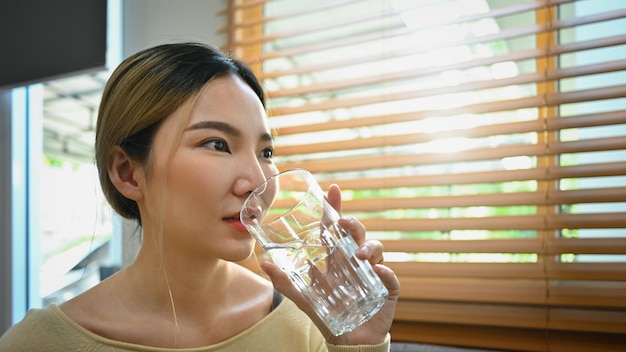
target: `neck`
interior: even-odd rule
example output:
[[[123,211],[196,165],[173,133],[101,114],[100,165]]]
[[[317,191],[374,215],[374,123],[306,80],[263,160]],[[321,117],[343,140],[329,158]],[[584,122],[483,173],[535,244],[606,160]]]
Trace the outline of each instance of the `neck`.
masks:
[[[132,292],[136,292],[143,302],[165,315],[170,315],[174,312],[179,316],[193,316],[213,311],[229,305],[232,295],[229,294],[228,289],[236,279],[238,271],[233,268],[233,264],[219,259],[189,260],[180,260],[147,252],[143,246],[135,261],[126,271],[130,279],[126,281],[132,285]]]

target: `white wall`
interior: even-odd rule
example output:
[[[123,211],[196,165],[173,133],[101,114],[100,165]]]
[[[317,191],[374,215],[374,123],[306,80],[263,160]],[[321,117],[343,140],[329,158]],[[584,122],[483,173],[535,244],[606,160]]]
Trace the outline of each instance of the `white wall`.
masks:
[[[123,42],[122,55],[126,57],[140,50],[156,45],[171,42],[196,41],[221,46],[226,43],[227,37],[225,33],[217,34],[218,30],[225,27],[227,23],[225,16],[218,16],[219,12],[227,7],[227,0],[124,0],[122,9],[123,17]]]

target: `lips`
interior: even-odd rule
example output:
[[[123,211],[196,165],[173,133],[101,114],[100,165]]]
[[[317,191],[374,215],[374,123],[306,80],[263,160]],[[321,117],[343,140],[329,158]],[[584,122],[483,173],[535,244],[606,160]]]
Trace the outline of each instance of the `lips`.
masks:
[[[240,220],[240,213],[238,212],[234,212],[223,218],[225,220],[231,221],[238,220],[236,221]]]
[[[237,215],[235,215],[223,218],[223,220],[230,224],[232,226],[236,229],[241,232],[248,232],[246,228],[241,221],[238,213]]]

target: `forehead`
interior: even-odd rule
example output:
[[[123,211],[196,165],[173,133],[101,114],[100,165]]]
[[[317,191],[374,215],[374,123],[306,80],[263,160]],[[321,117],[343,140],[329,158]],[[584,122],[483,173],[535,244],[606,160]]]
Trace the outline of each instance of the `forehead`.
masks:
[[[235,124],[239,122],[256,125],[261,125],[265,127],[266,121],[266,116],[264,108],[259,98],[249,85],[237,76],[231,75],[224,75],[216,78],[207,83],[200,92],[194,101],[191,107],[191,115],[188,125],[203,119],[224,119],[231,123]]]
[[[216,78],[207,83],[196,96],[190,99],[180,107],[163,123],[170,126],[166,130],[181,132],[191,126],[206,121],[215,121],[227,123],[243,133],[257,135],[262,132],[269,131],[265,110],[258,96],[241,78],[231,75],[224,75]]]

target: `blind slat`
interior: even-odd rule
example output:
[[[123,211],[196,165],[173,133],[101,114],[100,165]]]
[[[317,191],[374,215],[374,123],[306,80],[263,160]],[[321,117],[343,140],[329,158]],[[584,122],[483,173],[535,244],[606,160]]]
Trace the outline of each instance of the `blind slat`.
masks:
[[[540,328],[545,327],[545,309],[539,306],[533,307],[526,307],[482,304],[466,305],[457,303],[439,302],[417,302],[409,300],[398,301],[397,319],[422,322],[441,323],[486,325],[531,328]]]
[[[600,290],[586,282],[576,281],[533,279],[497,279],[452,277],[448,278],[418,277],[402,277],[403,288],[401,295],[402,299],[433,301],[501,303],[508,304],[548,304],[552,306],[603,307],[619,307],[626,308],[626,285],[622,282],[613,282],[609,290]],[[545,294],[549,291],[549,297]]]
[[[534,279],[557,280],[583,280],[591,282],[626,281],[626,263],[613,263],[609,262],[603,263],[557,263],[553,262],[545,263],[447,263],[421,262],[414,263],[406,262],[389,262],[385,262],[400,277],[439,277],[444,278],[448,277],[509,279]]]
[[[398,303],[401,309],[397,319],[425,322],[461,324],[472,324],[501,326],[525,328],[542,328],[547,327],[563,330],[620,333],[626,333],[626,312],[594,311],[579,309],[553,308],[549,310],[550,318],[547,322],[545,318],[545,307],[526,307],[499,305],[467,305],[451,303],[402,301]]]
[[[552,180],[564,178],[580,178],[623,175],[626,168],[626,162],[613,162],[581,165],[514,170],[502,170],[478,172],[463,172],[440,175],[421,175],[360,178],[345,178],[329,180],[320,180],[320,185],[327,190],[331,184],[339,182],[344,189],[360,190],[365,189],[381,189],[403,187],[417,187],[442,185],[484,183],[495,183],[500,182],[533,180],[537,179]]]
[[[500,239],[478,240],[422,240],[416,239],[382,240],[386,252],[430,252],[453,253],[538,253],[550,255],[567,254],[626,254],[626,238],[590,238],[586,239],[578,238],[553,238],[549,239],[533,238],[525,238],[521,239]]]
[[[312,6],[306,7],[298,7],[298,9],[287,12],[284,12],[279,15],[271,16],[266,16],[250,19],[243,19],[234,25],[231,30],[236,30],[247,27],[254,26],[261,24],[266,24],[273,21],[278,21],[282,19],[288,19],[299,16],[309,14],[312,12],[318,12],[325,11],[351,4],[356,3],[363,0],[344,0],[338,1],[336,0],[330,3],[317,3]],[[238,4],[234,6],[234,11],[245,9],[255,5],[263,4],[268,2],[268,0],[260,0],[253,2],[248,1],[242,4]]]
[[[579,229],[620,228],[626,227],[626,212],[617,212],[615,213],[573,214],[528,215],[506,216],[493,216],[485,218],[452,218],[420,219],[403,219],[369,218],[360,220],[369,231],[399,231],[403,232],[428,231],[441,231],[445,232],[458,229],[475,230],[510,230],[515,229],[538,230],[556,230],[566,228],[575,228]]]
[[[525,351],[542,352],[546,351],[548,346],[551,351],[583,352],[595,351],[610,352],[623,352],[624,338],[623,334],[597,333],[574,331],[561,331],[557,330],[548,332],[542,329],[527,329],[506,327],[452,324],[421,323],[406,321],[399,321],[392,326],[392,336],[399,341],[419,341],[424,343],[448,345],[511,351]]]
[[[444,110],[417,111],[413,115],[418,118],[435,116],[494,112],[528,108],[539,106],[553,106],[565,104],[615,98],[622,98],[626,96],[626,85],[613,86],[569,92],[554,93],[537,96],[515,99],[490,102],[451,108]],[[303,106],[289,107],[271,107],[271,114],[276,115],[289,115],[299,113],[337,109],[342,108],[409,99],[421,96],[422,91],[410,92],[391,94],[378,97],[349,98],[312,103]]]
[[[371,156],[367,156],[336,158],[331,158],[281,163],[282,169],[299,168],[305,168],[312,172],[337,172],[349,170],[365,170],[396,167],[448,163],[456,161],[471,161],[500,159],[506,157],[522,156],[553,155],[564,153],[572,153],[626,149],[626,138],[620,137],[608,137],[597,139],[550,143],[549,145],[533,144],[500,146],[496,148],[482,148],[451,153],[396,154],[378,158]]]
[[[519,133],[542,130],[551,131],[568,128],[597,126],[615,124],[622,124],[625,118],[622,110],[598,113],[571,116],[564,118],[558,118],[552,115],[544,121],[536,120],[517,122],[505,123],[483,126],[480,129],[462,130],[466,136],[477,137],[490,135],[488,133],[496,134]],[[414,121],[419,120],[424,117],[416,113],[405,113],[403,114],[392,114],[380,116],[363,117],[347,120],[333,120],[331,124],[330,122],[301,124],[294,126],[290,126],[280,127],[279,136],[311,132],[328,131],[381,125]],[[451,129],[439,132],[438,133],[445,137],[449,137],[458,136],[456,127]],[[421,134],[415,133],[417,140],[431,140],[426,138],[420,139]],[[488,132],[482,133],[485,128]],[[287,148],[293,148],[294,146],[284,147]]]
[[[444,208],[478,206],[503,206],[526,205],[549,205],[612,202],[626,202],[626,187],[612,187],[614,188],[593,189],[562,191],[547,191],[483,194],[444,196],[412,197],[386,197],[382,196],[369,198],[362,198],[351,200],[347,200],[342,203],[342,209],[347,212],[359,212],[382,211],[394,209],[421,209]],[[282,203],[276,203],[278,207]]]

